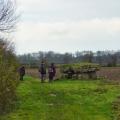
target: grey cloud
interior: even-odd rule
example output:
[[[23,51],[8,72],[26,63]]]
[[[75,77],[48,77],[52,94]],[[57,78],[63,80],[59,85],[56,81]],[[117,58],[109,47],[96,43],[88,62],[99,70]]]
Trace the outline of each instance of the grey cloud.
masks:
[[[18,53],[31,52],[42,50],[43,51],[51,50],[63,52],[81,50],[96,50],[115,49],[113,50],[119,49],[120,39],[120,13],[119,15],[120,7],[120,0],[44,0],[44,2],[36,0],[19,0],[17,1],[22,1],[21,3],[23,12],[22,17],[22,25],[19,25],[20,29],[17,31],[16,38],[17,39],[16,44],[18,48],[17,51]],[[29,45],[28,47],[28,43],[29,41]],[[27,44],[27,48],[26,50],[26,46]]]
[[[81,19],[85,19],[102,18],[107,18],[120,17],[119,10],[120,12],[120,0],[51,0],[49,4],[50,5],[45,5],[44,3],[43,7],[41,4],[40,6],[36,4],[34,5],[36,6],[28,6],[28,9],[26,10],[24,10],[24,14],[23,15],[24,19],[31,20],[36,21],[34,20],[45,21],[49,21],[72,20],[76,20],[76,21]]]

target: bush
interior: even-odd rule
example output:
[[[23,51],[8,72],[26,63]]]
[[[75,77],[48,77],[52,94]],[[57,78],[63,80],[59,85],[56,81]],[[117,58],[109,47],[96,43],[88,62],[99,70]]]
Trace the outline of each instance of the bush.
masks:
[[[100,66],[98,64],[90,63],[77,63],[73,64],[67,64],[61,65],[61,72],[67,71],[71,66],[73,68],[75,72],[83,72],[96,71],[100,69]]]
[[[97,78],[96,71],[97,71],[101,68],[100,67],[98,64],[88,63],[78,63],[76,64],[67,64],[61,65],[61,72],[63,73],[62,77],[66,76],[70,76],[68,75],[71,74],[71,76],[75,75],[75,78],[79,78],[90,79],[96,79]],[[73,72],[72,74],[71,72],[71,68]]]
[[[18,79],[17,70],[16,72],[17,68],[17,61],[15,55],[13,51],[13,48],[11,44],[5,41],[1,40],[0,41],[0,114],[2,114],[9,111],[12,107],[16,98],[16,87],[18,82],[17,77]]]

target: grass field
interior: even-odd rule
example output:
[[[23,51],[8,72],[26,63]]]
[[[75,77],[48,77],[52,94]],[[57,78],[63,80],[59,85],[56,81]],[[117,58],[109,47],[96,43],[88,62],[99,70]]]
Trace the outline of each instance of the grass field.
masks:
[[[15,110],[8,114],[4,116],[0,116],[0,120],[117,120],[119,119],[114,119],[116,115],[113,113],[115,113],[113,107],[112,109],[112,104],[117,98],[120,94],[120,85],[118,84],[114,84],[104,83],[98,80],[91,81],[81,80],[82,81],[74,80],[75,81],[70,80],[66,80],[56,81],[53,83],[40,83],[39,79],[35,79],[30,77],[26,77],[24,81],[21,82],[17,90],[18,99]]]

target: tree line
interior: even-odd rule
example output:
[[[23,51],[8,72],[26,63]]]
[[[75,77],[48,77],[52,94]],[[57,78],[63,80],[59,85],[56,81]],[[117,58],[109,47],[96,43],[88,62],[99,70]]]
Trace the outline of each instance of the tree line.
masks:
[[[101,65],[102,66],[106,66],[110,67],[119,66],[120,64],[120,51],[99,51],[95,52],[89,51],[78,51],[74,53],[63,53],[65,54],[57,53],[52,51],[44,52],[41,51],[36,53],[31,53],[20,55],[17,56],[19,61],[20,61],[21,64],[27,65],[31,67],[37,67],[43,59],[47,61],[48,64],[52,62],[56,63],[57,64],[67,64],[83,62],[93,63],[97,63]]]

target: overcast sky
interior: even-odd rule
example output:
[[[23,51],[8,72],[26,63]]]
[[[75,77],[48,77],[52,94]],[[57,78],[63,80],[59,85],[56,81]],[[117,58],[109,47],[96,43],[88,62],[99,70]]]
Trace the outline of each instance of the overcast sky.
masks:
[[[48,51],[50,50],[63,53],[64,52],[74,52],[78,50],[80,51],[85,50],[94,50],[92,51],[101,50],[118,50],[120,45],[120,0],[17,0],[18,9],[21,14],[20,22],[19,22],[18,26],[17,31],[15,34],[15,38],[16,50],[18,54],[27,53],[29,52]]]

